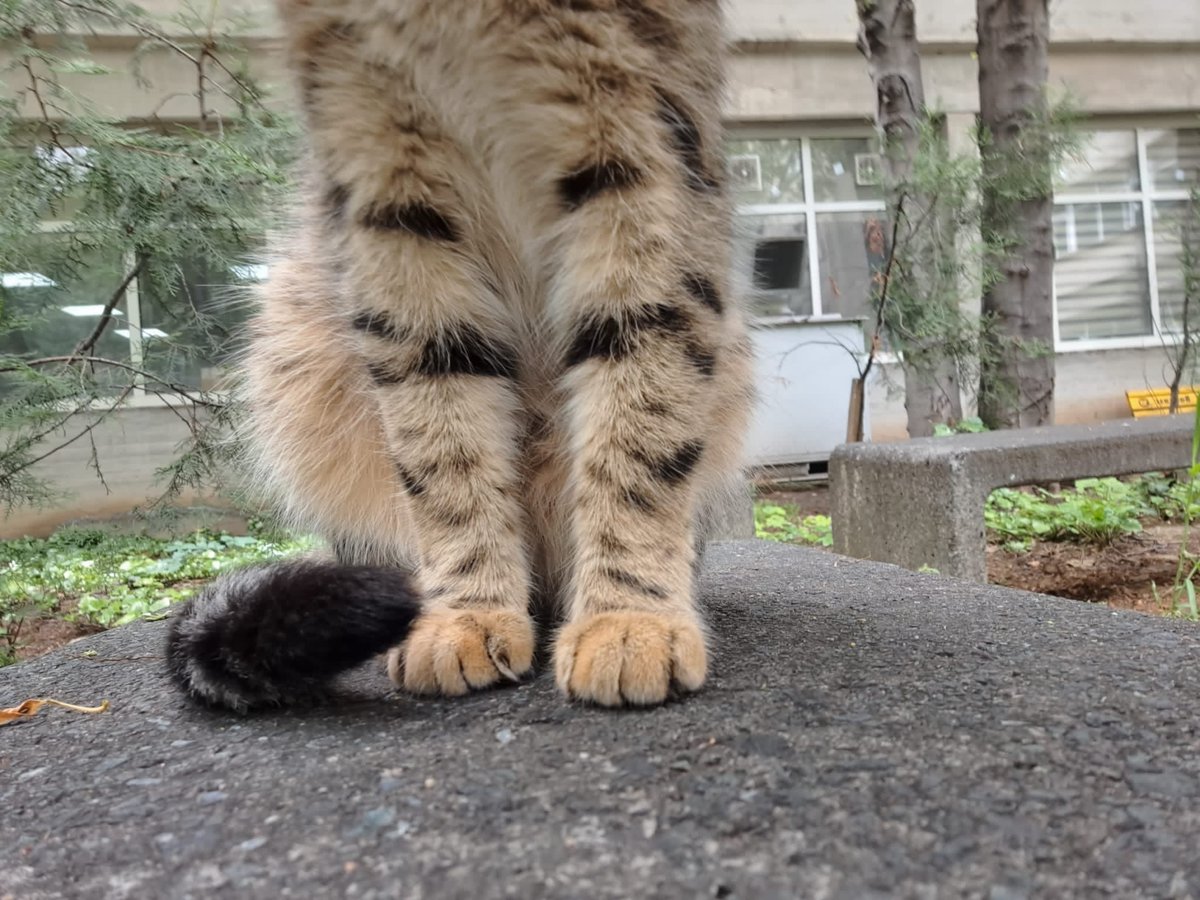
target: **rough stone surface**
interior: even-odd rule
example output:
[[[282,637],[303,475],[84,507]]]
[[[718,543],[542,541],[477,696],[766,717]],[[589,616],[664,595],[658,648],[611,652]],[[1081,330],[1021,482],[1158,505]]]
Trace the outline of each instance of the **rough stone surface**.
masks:
[[[196,710],[171,692],[162,675],[163,623],[125,627],[0,673],[0,707],[45,694],[86,703],[109,697],[111,713],[90,717],[52,709],[0,731],[0,895],[17,898],[616,897],[859,898],[1200,897],[1200,631],[1195,626],[784,547],[745,541],[712,549],[702,587],[718,643],[710,687],[691,699],[649,712],[605,711],[564,704],[546,674],[526,685],[447,702],[393,697],[375,667],[348,680],[345,702],[324,708],[238,718]]]
[[[830,458],[832,521],[835,550],[850,556],[898,564],[915,571],[927,566],[947,575],[986,583],[986,540],[982,509],[990,491],[1000,487],[1182,468],[1190,463],[1192,420],[1189,415],[1120,421],[1081,426],[1058,426],[914,440],[898,443],[841,445]]]

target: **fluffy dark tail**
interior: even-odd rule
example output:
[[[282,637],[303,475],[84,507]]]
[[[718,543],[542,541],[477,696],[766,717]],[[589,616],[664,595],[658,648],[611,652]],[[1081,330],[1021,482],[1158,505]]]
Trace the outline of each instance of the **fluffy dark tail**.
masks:
[[[180,607],[169,629],[167,656],[169,673],[185,693],[205,704],[239,711],[317,700],[333,677],[402,642],[421,607],[409,574],[402,569],[343,565],[331,562],[300,560],[252,566],[221,577]]]

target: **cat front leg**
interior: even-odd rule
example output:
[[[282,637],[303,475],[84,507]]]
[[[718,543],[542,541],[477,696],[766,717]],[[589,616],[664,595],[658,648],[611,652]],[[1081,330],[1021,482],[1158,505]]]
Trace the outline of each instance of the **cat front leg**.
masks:
[[[372,54],[368,38],[381,26],[375,21],[342,20],[358,7],[337,4],[306,7],[284,21],[312,141],[314,179],[339,280],[338,308],[344,328],[353,332],[378,416],[393,480],[379,484],[379,491],[399,490],[412,518],[423,612],[402,647],[388,657],[391,678],[413,692],[455,695],[521,676],[531,668],[535,636],[529,605],[531,576],[518,460],[522,426],[520,329],[512,307],[521,279],[496,222],[488,184],[469,153],[450,135],[405,66]]]
[[[663,93],[647,92],[619,108],[621,129],[637,139],[619,143],[604,139],[617,129],[596,129],[597,142],[566,167],[558,183],[559,225],[551,313],[561,338],[570,474],[566,490],[573,554],[565,623],[555,639],[554,660],[558,685],[568,696],[604,705],[649,705],[701,687],[708,673],[708,637],[696,600],[696,523],[708,490],[735,470],[749,405],[749,356],[744,324],[730,286],[728,210],[712,148],[700,146],[713,130],[702,130],[690,113]]]

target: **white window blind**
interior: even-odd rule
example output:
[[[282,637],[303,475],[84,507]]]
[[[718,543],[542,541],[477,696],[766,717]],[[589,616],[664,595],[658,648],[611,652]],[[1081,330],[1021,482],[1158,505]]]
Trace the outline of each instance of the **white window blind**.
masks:
[[[1180,217],[1185,213],[1190,190],[1200,181],[1200,129],[1116,129],[1095,131],[1086,136],[1082,158],[1065,163],[1057,174],[1054,219],[1056,312],[1060,345],[1065,349],[1100,342],[1158,339],[1179,329],[1183,289],[1179,237]]]

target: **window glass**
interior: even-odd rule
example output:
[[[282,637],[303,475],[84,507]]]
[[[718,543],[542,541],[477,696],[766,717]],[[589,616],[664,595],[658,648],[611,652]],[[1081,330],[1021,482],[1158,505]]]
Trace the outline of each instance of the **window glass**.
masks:
[[[1200,128],[1143,130],[1099,129],[1086,137],[1079,159],[1066,160],[1055,174],[1056,201],[1053,221],[1057,260],[1055,283],[1059,332],[1063,341],[1140,337],[1156,334],[1150,308],[1150,278],[1157,279],[1164,328],[1176,328],[1182,292],[1177,233],[1169,229],[1169,216],[1187,191],[1200,179]],[[806,214],[741,217],[744,240],[741,257],[755,284],[755,311],[762,316],[828,314],[873,319],[872,298],[886,258],[887,229],[880,229],[885,199],[875,141],[869,137],[809,138],[805,155],[801,139],[736,140],[729,145],[729,164],[739,203],[747,205],[796,204],[815,217],[816,247],[807,246]],[[1143,220],[1146,195],[1159,198],[1149,233]],[[812,196],[805,198],[802,159],[811,159]],[[1151,273],[1146,244],[1148,233],[1155,242],[1158,269]],[[820,283],[813,283],[809,262],[819,267]],[[853,212],[846,206],[875,207],[876,211]],[[1142,184],[1141,172],[1149,172],[1149,184]],[[1113,201],[1111,195],[1127,195],[1129,200]],[[1142,144],[1147,158],[1138,161]]]
[[[227,387],[229,365],[244,332],[243,326],[250,314],[249,286],[266,277],[265,267],[249,263],[221,270],[201,259],[180,261],[175,268],[176,276],[168,289],[143,282],[139,294],[142,331],[142,352],[146,369],[169,383],[194,389],[213,390]]]
[[[1089,339],[1139,336],[1152,333],[1151,324],[1146,251],[1140,203],[1112,203],[1060,204],[1054,210],[1053,221],[1056,257],[1055,270],[1055,287],[1060,336],[1063,341]]]
[[[23,257],[22,271],[0,272],[0,310],[7,326],[0,334],[0,352],[27,360],[71,354],[80,343],[91,335],[101,320],[102,313],[127,274],[121,259],[95,250],[72,235],[47,233],[38,238]],[[117,333],[128,323],[124,297],[114,306],[113,317],[90,351],[90,356],[130,363],[128,338]],[[101,385],[128,383],[130,373],[111,366],[95,365],[95,378]]]
[[[886,265],[890,235],[885,224],[885,213],[880,212],[822,213],[817,216],[817,227],[823,313],[874,319],[873,298]]]
[[[1180,130],[1144,130],[1147,153],[1147,158],[1153,189],[1158,192],[1169,191],[1186,191],[1200,181],[1200,127]]]
[[[1187,201],[1154,203],[1154,218],[1157,285],[1159,294],[1160,326],[1164,331],[1179,333],[1181,329],[1184,294],[1183,237],[1187,235],[1194,252],[1200,256],[1200,210]],[[1193,302],[1188,310],[1189,330],[1200,328],[1200,310]]]
[[[1137,158],[1136,133],[1132,130],[1091,132],[1085,137],[1081,153],[1075,158],[1064,160],[1056,173],[1055,187],[1060,193],[1083,194],[1138,191],[1140,187]]]
[[[752,277],[753,289],[751,296],[753,312],[761,316],[811,316],[813,309],[806,234],[806,216],[802,214],[742,217],[739,223],[739,243],[741,263]]]
[[[811,144],[815,201],[820,202],[847,202],[880,201],[884,200],[879,156],[875,150],[875,142],[869,138],[848,138],[844,139],[814,139]]]
[[[763,140],[737,140],[729,142],[727,163],[734,192],[737,202],[744,205],[783,203],[800,203],[804,202],[803,172],[800,140],[767,139]]]

